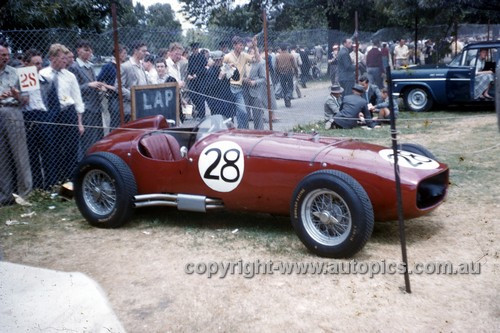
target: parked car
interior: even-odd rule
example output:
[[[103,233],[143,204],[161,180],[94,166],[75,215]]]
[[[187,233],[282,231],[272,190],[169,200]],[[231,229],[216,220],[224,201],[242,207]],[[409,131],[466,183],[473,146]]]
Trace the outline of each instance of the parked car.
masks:
[[[159,115],[138,120],[114,131],[91,147],[79,165],[74,183],[76,205],[91,225],[108,228],[119,227],[129,221],[135,208],[154,206],[166,206],[188,211],[203,212],[222,210],[261,212],[291,216],[291,222],[298,236],[311,251],[321,256],[332,257],[349,257],[361,250],[371,235],[375,220],[397,220],[396,193],[392,149],[344,138],[321,137],[316,134],[294,134],[281,132],[235,129],[230,120],[226,120],[220,115],[208,117],[193,128],[170,127],[163,116]],[[399,159],[405,219],[414,218],[428,213],[436,208],[445,198],[448,185],[448,166],[436,161],[430,152],[418,145],[403,145]]]
[[[495,71],[496,65],[498,61],[500,53],[500,41],[494,42],[480,42],[467,45],[448,65],[432,65],[412,66],[402,69],[392,71],[392,82],[393,96],[403,98],[404,104],[406,110],[419,112],[428,110],[435,104],[446,106],[455,104],[468,103],[485,103],[484,101],[474,99],[475,69],[475,62],[479,54],[479,49],[488,49],[488,56],[485,68]],[[486,101],[488,103],[493,106],[494,101]],[[492,88],[490,93],[494,95],[494,88]]]

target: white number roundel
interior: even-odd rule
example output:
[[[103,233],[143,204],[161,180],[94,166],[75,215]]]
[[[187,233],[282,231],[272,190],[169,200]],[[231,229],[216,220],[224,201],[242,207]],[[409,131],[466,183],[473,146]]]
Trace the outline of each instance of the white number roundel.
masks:
[[[439,163],[433,159],[414,153],[406,151],[398,151],[398,165],[402,167],[412,168],[419,169],[427,170],[436,169],[439,167]],[[384,159],[394,164],[394,154],[392,149],[384,149],[379,151],[379,155]]]
[[[234,142],[228,141],[220,141],[211,144],[203,149],[198,160],[198,168],[201,177],[207,186],[216,191],[221,192],[229,192],[233,190],[239,185],[244,173],[244,155],[240,146]]]

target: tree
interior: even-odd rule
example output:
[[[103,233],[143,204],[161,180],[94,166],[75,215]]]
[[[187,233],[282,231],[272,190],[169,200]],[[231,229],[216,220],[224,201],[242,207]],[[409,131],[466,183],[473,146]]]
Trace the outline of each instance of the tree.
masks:
[[[78,1],[66,0],[53,1],[51,0],[42,0],[35,2],[28,0],[7,0],[2,2],[0,13],[0,29],[5,30],[26,29],[56,27],[90,29],[100,32],[105,26],[106,19],[110,12],[110,2],[105,0],[82,0]]]
[[[256,33],[262,30],[262,12],[258,3],[256,2],[243,6],[238,6],[232,10],[226,7],[220,7],[212,10],[207,21],[207,26],[229,27],[245,31]]]
[[[216,9],[223,11],[224,9],[229,10],[231,5],[234,1],[230,0],[179,0],[182,4],[182,12],[187,15],[187,19],[197,26],[200,27],[206,25],[207,22],[213,10]]]
[[[146,26],[151,27],[166,28],[178,30],[181,29],[181,25],[175,18],[174,12],[169,4],[162,4],[158,3],[148,7],[146,15]]]

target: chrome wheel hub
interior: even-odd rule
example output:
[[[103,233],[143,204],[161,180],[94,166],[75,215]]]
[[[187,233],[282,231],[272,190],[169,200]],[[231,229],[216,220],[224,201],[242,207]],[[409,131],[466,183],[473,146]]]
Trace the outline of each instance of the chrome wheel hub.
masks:
[[[349,208],[346,202],[334,191],[327,189],[318,189],[307,194],[302,204],[301,215],[304,226],[308,234],[316,241],[324,245],[331,246],[339,244],[346,240],[350,232],[352,224],[352,220]]]
[[[117,199],[115,184],[108,174],[100,170],[93,170],[86,174],[82,182],[82,187],[84,200],[88,208],[94,213],[100,215],[108,215],[114,210]]]

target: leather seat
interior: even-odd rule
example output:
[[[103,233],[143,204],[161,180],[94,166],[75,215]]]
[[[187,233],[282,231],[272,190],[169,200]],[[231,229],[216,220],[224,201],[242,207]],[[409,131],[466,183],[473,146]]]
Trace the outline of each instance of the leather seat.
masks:
[[[145,156],[149,157],[156,160],[173,161],[180,160],[181,158],[180,147],[178,141],[171,135],[162,133],[160,134],[155,134],[147,136],[141,139],[140,144],[141,150]]]

